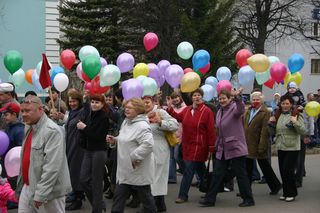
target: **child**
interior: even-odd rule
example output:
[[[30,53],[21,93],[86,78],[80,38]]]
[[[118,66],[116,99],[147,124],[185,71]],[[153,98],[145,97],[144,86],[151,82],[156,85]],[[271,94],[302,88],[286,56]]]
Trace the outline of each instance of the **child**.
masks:
[[[7,201],[17,202],[17,201],[15,197],[15,193],[12,189],[7,179],[3,178],[0,175],[0,213],[6,213],[8,212],[7,207]],[[0,164],[0,173],[2,172],[2,168]]]

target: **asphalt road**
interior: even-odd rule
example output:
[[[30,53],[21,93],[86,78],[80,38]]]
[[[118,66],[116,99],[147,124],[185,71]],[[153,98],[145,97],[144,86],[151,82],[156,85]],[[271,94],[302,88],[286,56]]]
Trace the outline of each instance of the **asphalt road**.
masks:
[[[192,212],[201,213],[207,213],[211,212],[228,213],[274,213],[278,212],[285,213],[320,213],[320,155],[307,155],[306,160],[306,177],[304,178],[303,187],[299,189],[299,194],[296,198],[296,201],[290,203],[278,200],[281,193],[273,196],[269,195],[269,190],[266,184],[253,183],[252,187],[256,204],[255,206],[242,208],[237,206],[241,201],[241,199],[235,196],[238,191],[236,184],[234,192],[220,193],[218,196],[215,207],[210,207],[204,208],[199,206],[198,202],[202,194],[194,187],[191,188],[189,194],[189,202],[182,204],[175,204],[175,200],[177,196],[179,188],[179,184],[170,184],[168,196],[166,197],[167,211],[169,213],[194,213]],[[86,201],[81,210],[69,211],[73,213],[83,213],[91,212],[90,205]],[[277,163],[277,157],[273,157],[272,162],[274,170],[280,179]],[[107,212],[110,212],[110,208],[113,201],[106,199],[107,208]],[[137,209],[126,208],[125,212],[130,213],[136,213]],[[18,211],[12,209],[9,213],[14,213]],[[181,176],[179,178],[180,181]]]

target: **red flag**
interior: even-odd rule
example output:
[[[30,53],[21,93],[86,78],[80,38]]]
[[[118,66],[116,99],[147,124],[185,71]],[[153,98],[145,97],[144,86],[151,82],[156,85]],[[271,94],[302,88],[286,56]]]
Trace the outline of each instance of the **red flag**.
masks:
[[[52,86],[52,84],[50,76],[49,71],[51,68],[48,62],[47,58],[45,54],[42,54],[43,60],[42,59],[42,63],[39,79],[39,81],[43,89],[45,89],[50,86]]]

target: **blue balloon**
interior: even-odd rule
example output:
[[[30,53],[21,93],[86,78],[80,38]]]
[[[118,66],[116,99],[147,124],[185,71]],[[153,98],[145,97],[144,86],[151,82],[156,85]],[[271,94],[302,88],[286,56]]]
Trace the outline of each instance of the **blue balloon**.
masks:
[[[43,91],[43,89],[39,81],[39,77],[36,71],[37,70],[34,70],[32,76],[32,81],[33,85],[37,90],[39,92]]]
[[[203,98],[206,101],[210,101],[215,97],[217,96],[217,92],[216,89],[211,86],[211,85],[206,84],[202,86],[201,85],[201,89],[202,89],[204,93]]]
[[[297,72],[301,70],[303,67],[305,63],[303,56],[300,54],[296,53],[292,55],[291,55],[289,59],[288,60],[288,67],[289,69],[292,74]]]
[[[50,76],[52,83],[53,81],[55,76],[59,73],[65,73],[64,69],[62,67],[58,66],[56,67],[54,67],[51,71],[51,76]]]
[[[242,67],[241,67],[238,74],[238,80],[241,86],[242,85],[246,85],[254,82],[255,77],[255,73],[249,65],[246,66]]]
[[[218,80],[220,81],[223,80],[228,80],[228,82],[231,78],[231,72],[229,68],[224,66],[219,68],[218,67],[217,73],[216,75]]]
[[[214,77],[213,76],[209,76],[207,79],[206,77],[205,84],[210,85],[214,88],[216,88],[217,84],[218,84],[218,80]]]
[[[205,50],[201,49],[201,50],[196,51],[193,56],[192,58],[193,70],[195,70],[203,67],[207,65],[210,61],[210,54]]]

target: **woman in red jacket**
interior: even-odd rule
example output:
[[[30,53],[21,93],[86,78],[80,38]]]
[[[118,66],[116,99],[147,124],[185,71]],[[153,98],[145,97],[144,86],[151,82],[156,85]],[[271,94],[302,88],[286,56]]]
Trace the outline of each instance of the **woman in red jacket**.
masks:
[[[185,203],[188,199],[188,193],[195,171],[197,171],[201,181],[205,170],[205,164],[204,162],[208,159],[208,155],[213,153],[216,139],[214,119],[214,115],[212,111],[204,104],[203,97],[203,91],[199,88],[191,93],[192,105],[187,107],[180,113],[176,113],[171,106],[171,100],[169,99],[167,100],[168,104],[168,111],[177,121],[182,123],[183,130],[182,137],[182,141],[183,159],[185,163],[185,169],[180,187],[179,196],[175,203]]]

